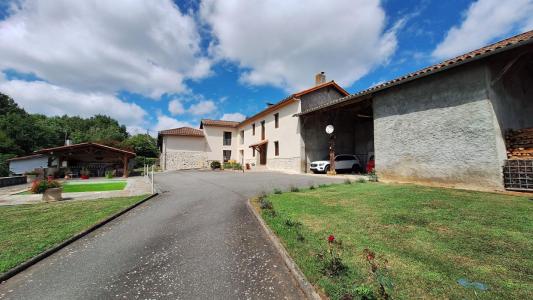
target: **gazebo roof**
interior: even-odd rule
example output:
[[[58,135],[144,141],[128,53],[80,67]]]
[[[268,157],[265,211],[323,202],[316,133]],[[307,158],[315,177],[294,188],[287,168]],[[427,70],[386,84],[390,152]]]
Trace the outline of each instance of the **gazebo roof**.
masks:
[[[129,151],[117,148],[96,143],[90,142],[82,143],[71,145],[62,146],[43,149],[34,152],[36,153],[52,155],[58,153],[68,152],[76,150],[81,150],[91,148],[97,148],[111,152],[119,153],[125,155],[129,157],[135,157],[136,153]]]

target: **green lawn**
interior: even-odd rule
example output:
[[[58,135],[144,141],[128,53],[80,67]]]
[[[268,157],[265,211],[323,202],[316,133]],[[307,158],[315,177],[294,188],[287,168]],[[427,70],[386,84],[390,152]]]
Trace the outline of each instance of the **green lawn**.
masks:
[[[90,192],[109,191],[122,190],[127,186],[127,181],[111,181],[107,182],[67,182],[63,183],[63,193],[80,192]],[[28,190],[17,194],[18,195],[23,195],[32,194]]]
[[[88,183],[78,183],[68,182],[63,185],[63,193],[78,192],[84,192],[107,191],[122,190],[126,187],[127,183],[126,181],[112,181],[108,182]]]
[[[378,284],[363,253],[365,248],[375,251],[378,261],[387,260],[388,279],[393,282],[392,299],[533,299],[533,201],[527,197],[428,187],[374,183],[355,183],[329,186],[298,192],[268,195],[275,212],[275,217],[267,210],[262,210],[262,216],[277,235],[310,281],[333,299],[339,299],[348,294],[357,296],[356,287],[363,286],[373,290],[374,295],[378,295]],[[327,260],[323,258],[328,245],[327,237],[332,234],[342,242],[341,259],[348,268],[343,275],[330,277],[323,274],[323,266]],[[457,284],[459,279],[482,283],[489,288],[485,292]]]
[[[80,232],[100,221],[143,199],[146,195],[140,196],[84,201],[70,201],[11,206],[0,206],[0,274]]]

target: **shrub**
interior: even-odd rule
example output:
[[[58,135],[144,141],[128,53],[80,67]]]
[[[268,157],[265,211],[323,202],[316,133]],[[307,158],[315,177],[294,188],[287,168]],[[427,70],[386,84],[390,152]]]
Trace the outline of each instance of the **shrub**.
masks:
[[[61,187],[61,185],[58,181],[52,180],[37,180],[32,183],[31,189],[30,187],[30,192],[36,194],[44,193],[44,191],[50,188],[56,188]]]
[[[265,198],[260,198],[259,201],[261,210],[262,209],[267,210],[271,210],[273,209],[273,205],[271,201]]]
[[[218,161],[212,161],[210,164],[210,166],[212,170],[219,169],[221,168],[221,163]]]
[[[315,188],[314,184],[313,186],[312,184],[309,188],[310,190],[314,190]]]
[[[356,181],[359,183],[366,183],[367,181],[367,180],[363,178],[360,178]]]
[[[300,191],[298,187],[292,186],[290,188],[291,193],[292,192],[299,192]]]
[[[368,249],[364,249],[363,254],[370,267],[371,277],[378,283],[379,287],[379,295],[381,299],[391,299],[390,295],[393,288],[393,284],[391,279],[388,273],[388,261],[381,257],[377,257],[375,253]]]
[[[295,221],[291,219],[286,219],[285,221],[285,225],[288,227],[299,227],[303,224],[297,221]]]
[[[369,178],[369,181],[374,182],[378,182],[378,177],[374,169],[373,171],[368,174]]]
[[[319,184],[318,187],[320,188],[324,188],[328,186],[327,184]]]
[[[282,194],[282,191],[280,189],[276,188],[274,190],[274,194]]]
[[[105,177],[108,179],[112,179],[114,176],[114,172],[111,170],[109,170],[105,172]]]
[[[341,257],[342,243],[336,239],[333,235],[329,235],[327,239],[328,245],[328,250],[326,255],[323,255],[324,261],[322,271],[324,275],[332,277],[339,276],[343,274],[347,271],[347,266],[343,262]]]
[[[344,183],[346,184],[350,184],[353,182],[351,180],[347,178],[348,179],[345,179]]]

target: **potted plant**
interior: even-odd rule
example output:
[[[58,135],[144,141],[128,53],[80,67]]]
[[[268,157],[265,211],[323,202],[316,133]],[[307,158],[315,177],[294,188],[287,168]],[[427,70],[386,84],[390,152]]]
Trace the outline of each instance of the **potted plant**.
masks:
[[[80,172],[80,178],[83,179],[89,179],[90,173],[90,172],[87,168],[83,168]]]
[[[61,201],[62,199],[62,189],[61,185],[58,181],[52,180],[37,180],[33,182],[30,191],[35,194],[43,194],[42,200],[46,202]]]
[[[30,172],[26,172],[25,175],[27,179],[27,183],[31,183],[35,181],[38,175],[39,174],[35,171],[28,171]]]

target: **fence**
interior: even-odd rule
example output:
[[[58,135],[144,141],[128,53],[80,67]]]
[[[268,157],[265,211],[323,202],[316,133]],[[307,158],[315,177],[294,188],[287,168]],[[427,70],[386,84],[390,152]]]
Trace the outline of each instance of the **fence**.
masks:
[[[524,191],[533,191],[533,160],[506,160],[503,168],[504,178],[504,185],[507,190]]]
[[[151,186],[151,193],[153,194],[155,193],[154,184],[154,171],[155,165],[144,165],[144,169],[143,174],[150,182]]]

